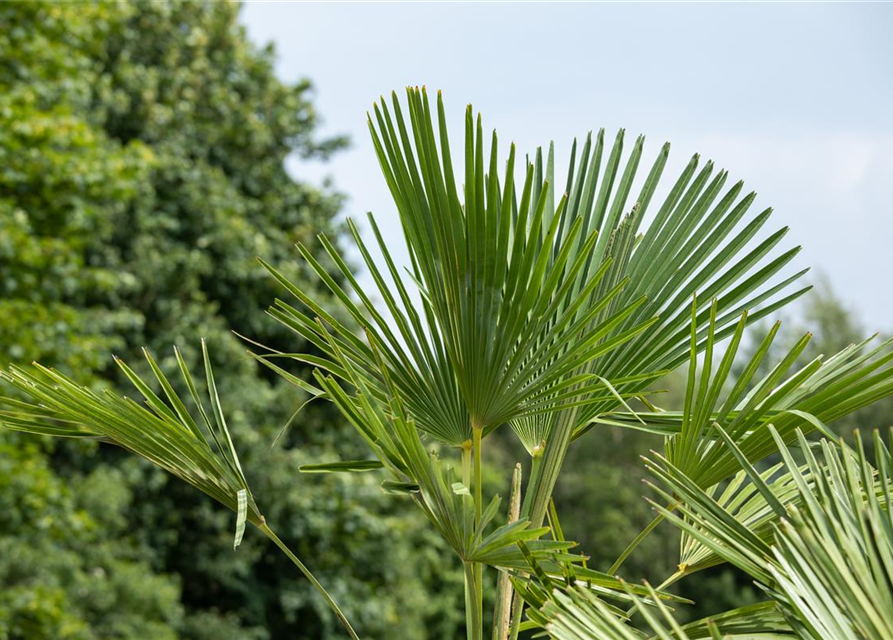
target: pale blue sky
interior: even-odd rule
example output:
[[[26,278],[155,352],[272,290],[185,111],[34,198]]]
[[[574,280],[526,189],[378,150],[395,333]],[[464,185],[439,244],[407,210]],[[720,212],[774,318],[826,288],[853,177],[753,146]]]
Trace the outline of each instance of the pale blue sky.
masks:
[[[459,140],[461,119],[467,101],[483,112],[485,127],[497,128],[502,142],[515,141],[523,152],[555,139],[557,159],[565,159],[573,137],[604,126],[611,137],[618,127],[647,135],[646,155],[653,156],[665,139],[674,144],[665,180],[670,181],[692,153],[698,151],[759,192],[757,207],[773,206],[775,226],[789,225],[791,243],[804,245],[796,266],[812,265],[829,274],[839,293],[860,312],[869,330],[893,328],[893,246],[893,40],[893,4],[313,4],[253,3],[243,8],[243,19],[254,41],[276,43],[279,76],[290,81],[309,76],[316,86],[316,104],[324,120],[323,133],[348,133],[353,146],[325,165],[293,161],[294,175],[315,181],[329,175],[349,197],[346,214],[360,220],[371,209],[384,230],[399,238],[398,222],[367,136],[365,113],[377,95],[415,83],[443,90],[447,108],[455,119],[452,136]]]

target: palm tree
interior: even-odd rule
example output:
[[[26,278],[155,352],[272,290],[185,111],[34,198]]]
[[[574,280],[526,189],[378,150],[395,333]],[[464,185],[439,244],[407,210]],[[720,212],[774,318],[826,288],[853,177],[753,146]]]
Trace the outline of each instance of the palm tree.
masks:
[[[660,637],[668,637],[658,616],[669,615],[667,585],[739,551],[718,552],[705,522],[696,520],[695,496],[712,496],[749,479],[762,490],[754,465],[812,431],[830,434],[825,424],[892,392],[889,344],[873,349],[862,343],[789,374],[808,337],[758,379],[778,327],[773,328],[736,381],[729,376],[746,328],[809,290],[793,287],[804,272],[785,273],[799,247],[783,248],[786,227],[764,234],[771,210],[748,214],[755,196],[695,155],[675,181],[660,189],[670,145],[664,145],[646,174],[637,178],[645,141],[641,136],[624,155],[624,130],[608,145],[602,131],[573,147],[563,192],[556,190],[553,146],[522,163],[511,145],[503,164],[496,134],[485,137],[481,117],[466,109],[463,183],[458,182],[440,94],[433,107],[424,89],[409,88],[404,108],[396,95],[375,105],[368,123],[382,171],[400,217],[410,262],[401,272],[374,218],[368,220],[376,242],[368,246],[352,221],[347,224],[375,287],[365,290],[331,240],[318,238],[340,277],[333,277],[304,245],[297,250],[313,274],[333,293],[339,308],[327,308],[270,264],[262,263],[294,300],[275,300],[268,313],[313,347],[312,353],[282,353],[256,345],[252,356],[315,399],[332,402],[368,445],[372,458],[313,465],[304,472],[380,472],[383,490],[414,501],[464,567],[467,638],[483,639],[483,591],[496,589],[493,639],[517,638],[521,628],[543,626],[558,637],[637,637],[622,607],[638,609]],[[0,419],[9,428],[49,435],[100,438],[148,458],[237,512],[237,545],[247,521],[269,536],[318,588],[353,638],[357,633],[305,565],[282,544],[260,514],[231,442],[205,350],[210,415],[182,359],[180,369],[199,419],[195,419],[149,354],[148,361],[161,395],[120,362],[145,402],[145,407],[114,393],[95,394],[53,371],[11,368],[2,374],[27,400],[9,399]],[[607,428],[639,428],[664,435],[665,452],[649,462],[666,497],[655,519],[607,572],[592,569],[564,537],[550,498],[569,447],[576,438]],[[663,517],[686,527],[680,571],[659,588],[632,585],[616,576],[626,558]],[[506,513],[497,495],[485,500],[482,483],[484,442],[497,429],[512,429],[532,459],[530,477],[523,484],[517,468],[504,469],[515,487]],[[689,361],[689,388],[682,412],[663,411],[653,404],[653,383]],[[736,613],[686,633],[712,633],[726,625],[771,619],[790,630],[791,613],[771,602],[762,609]],[[769,539],[772,520],[756,502],[735,522],[764,542]],[[791,475],[775,488],[788,498],[799,485]],[[311,364],[313,380],[300,379],[289,368]],[[714,350],[726,339],[730,345],[714,370]],[[340,319],[346,316],[364,329],[359,336]],[[570,618],[597,622],[581,627]]]

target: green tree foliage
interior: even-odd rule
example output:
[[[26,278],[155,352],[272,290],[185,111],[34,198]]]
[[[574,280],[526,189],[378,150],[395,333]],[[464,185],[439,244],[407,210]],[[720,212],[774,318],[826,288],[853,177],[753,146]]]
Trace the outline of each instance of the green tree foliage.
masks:
[[[102,465],[71,480],[54,473],[38,444],[4,434],[0,436],[0,506],[5,514],[0,539],[0,639],[19,639],[100,640],[106,638],[175,640],[185,612],[179,601],[180,586],[175,577],[153,572],[144,553],[125,533],[133,496],[121,470]]]
[[[323,231],[336,240],[342,231],[335,221],[343,197],[334,190],[292,180],[283,167],[287,155],[322,158],[344,146],[343,138],[319,139],[310,83],[284,84],[273,75],[273,49],[258,49],[248,42],[233,3],[3,3],[0,15],[0,361],[42,361],[98,388],[123,382],[109,355],[129,356],[141,344],[155,351],[163,368],[173,364],[172,342],[193,362],[199,335],[213,344],[214,361],[227,371],[221,392],[227,399],[230,425],[254,487],[278,499],[264,510],[320,573],[357,625],[371,636],[419,638],[429,629],[446,638],[459,623],[453,598],[420,598],[452,586],[453,577],[434,571],[439,547],[414,516],[381,495],[374,481],[358,476],[293,483],[298,465],[333,457],[336,440],[349,457],[351,444],[334,413],[323,404],[311,405],[274,451],[268,451],[273,438],[307,396],[249,360],[233,329],[277,348],[285,332],[261,312],[280,293],[255,256],[272,259],[297,281],[307,280],[291,248]],[[236,554],[231,553],[232,516],[152,467],[90,442],[39,448],[6,433],[2,445],[3,481],[38,484],[54,497],[44,506],[27,507],[22,513],[53,513],[58,522],[83,521],[84,537],[68,540],[51,562],[37,562],[54,535],[49,524],[39,546],[4,569],[1,638],[322,638],[338,633],[338,625],[304,579],[290,567],[273,561],[274,548],[250,536]],[[35,534],[31,522],[3,529],[6,548],[23,548]],[[130,606],[126,584],[155,593],[139,606]],[[29,630],[21,626],[38,600],[43,607]],[[78,506],[69,489],[84,486],[77,499],[94,496],[94,505]],[[104,538],[89,519],[113,518]],[[111,611],[124,609],[132,619],[117,621]],[[92,592],[101,604],[79,607]],[[93,575],[105,573],[101,594]],[[83,574],[84,588],[66,577]],[[426,554],[411,555],[416,546],[427,548]],[[113,503],[100,508],[102,494]]]

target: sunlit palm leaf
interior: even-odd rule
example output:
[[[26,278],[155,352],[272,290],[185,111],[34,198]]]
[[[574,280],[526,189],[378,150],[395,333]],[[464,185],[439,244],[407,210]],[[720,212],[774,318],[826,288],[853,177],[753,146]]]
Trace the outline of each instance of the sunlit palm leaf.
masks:
[[[646,300],[642,295],[617,303],[628,280],[616,276],[606,285],[612,259],[600,260],[594,269],[590,258],[599,241],[599,233],[579,220],[568,222],[564,213],[568,198],[560,197],[557,207],[546,189],[535,193],[534,167],[528,166],[520,189],[515,185],[515,151],[510,149],[506,166],[501,168],[494,134],[485,165],[485,141],[480,117],[475,121],[469,106],[466,124],[464,193],[456,183],[441,99],[437,100],[437,125],[424,90],[407,90],[408,124],[398,99],[377,105],[370,127],[383,172],[399,212],[411,259],[410,287],[393,262],[389,246],[370,217],[371,226],[384,261],[378,265],[353,224],[349,225],[365,265],[375,283],[375,293],[364,291],[335,247],[325,237],[320,240],[347,286],[343,288],[303,246],[299,252],[317,276],[333,293],[344,311],[363,327],[381,355],[379,363],[368,342],[357,337],[332,314],[269,265],[265,265],[301,303],[301,309],[279,300],[269,312],[325,354],[325,358],[291,355],[298,360],[326,370],[350,384],[343,366],[336,366],[329,335],[367,386],[372,398],[386,400],[382,364],[419,428],[448,443],[459,447],[471,439],[474,426],[488,432],[506,422],[549,413],[594,394],[597,400],[613,403],[618,395],[610,383],[646,385],[658,376],[633,373],[619,381],[581,371],[585,363],[610,353],[647,329],[657,319],[645,316],[633,324],[628,320]],[[377,309],[375,297],[382,299],[386,311]]]

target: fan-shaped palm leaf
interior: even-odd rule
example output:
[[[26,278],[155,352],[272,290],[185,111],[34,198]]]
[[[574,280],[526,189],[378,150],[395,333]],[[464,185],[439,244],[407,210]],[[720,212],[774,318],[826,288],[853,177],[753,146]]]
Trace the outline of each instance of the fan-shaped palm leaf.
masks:
[[[747,220],[747,214],[757,194],[744,194],[742,181],[724,190],[728,176],[724,170],[715,175],[712,161],[698,172],[699,156],[694,156],[674,184],[648,226],[641,231],[669,156],[669,143],[663,146],[635,198],[630,199],[643,152],[644,139],[640,135],[623,165],[624,131],[620,130],[608,152],[602,130],[594,141],[588,135],[577,162],[577,144],[572,150],[566,187],[568,202],[562,211],[561,231],[581,221],[585,231],[598,230],[599,240],[587,257],[585,274],[611,264],[596,294],[626,279],[629,283],[605,310],[606,314],[640,297],[647,299],[614,330],[623,331],[647,318],[659,317],[656,323],[618,348],[587,362],[584,370],[614,381],[620,396],[629,397],[646,389],[650,381],[644,378],[628,380],[631,376],[673,370],[687,357],[690,315],[686,307],[696,290],[704,301],[717,300],[716,332],[720,338],[730,335],[742,311],[749,308],[748,324],[762,318],[809,290],[809,286],[786,294],[788,286],[806,272],[802,271],[770,283],[799,251],[799,247],[787,249],[775,257],[768,257],[787,234],[787,228],[778,229],[761,240],[756,240],[770,217],[770,208]],[[515,425],[529,450],[541,444],[557,419],[552,415]],[[592,418],[619,405],[618,398],[605,397],[589,403],[579,412],[574,438],[593,426]],[[545,171],[540,149],[535,162],[536,190],[553,201],[554,152],[550,145]],[[706,323],[710,313],[709,303],[695,308],[699,352],[706,347]],[[577,241],[572,256],[586,251]]]
[[[619,278],[609,287],[601,286],[611,261],[591,270],[587,264],[599,238],[594,230],[584,233],[582,220],[561,228],[566,197],[553,210],[545,192],[533,195],[534,169],[528,165],[522,189],[515,188],[515,151],[512,147],[501,179],[497,139],[493,137],[486,166],[481,119],[467,109],[464,198],[460,196],[453,169],[442,101],[437,100],[438,122],[435,126],[425,90],[407,90],[410,129],[395,95],[392,114],[383,100],[369,125],[385,178],[400,214],[412,263],[412,288],[408,290],[373,219],[369,219],[384,260],[383,270],[374,260],[353,224],[349,227],[389,315],[381,314],[329,240],[320,239],[350,290],[333,279],[305,247],[299,251],[322,282],[334,293],[342,307],[374,339],[381,358],[325,309],[269,265],[265,265],[303,305],[303,311],[279,300],[270,313],[325,353],[327,358],[291,355],[345,379],[343,367],[335,366],[328,333],[379,401],[387,397],[380,365],[384,366],[419,428],[450,444],[461,446],[472,439],[474,427],[486,432],[510,420],[547,413],[599,390],[608,398],[602,377],[575,373],[583,363],[610,352],[646,329],[654,320],[649,317],[631,325],[627,320],[645,300],[641,297],[614,305],[626,282]]]

